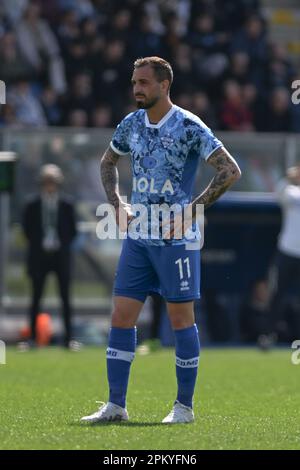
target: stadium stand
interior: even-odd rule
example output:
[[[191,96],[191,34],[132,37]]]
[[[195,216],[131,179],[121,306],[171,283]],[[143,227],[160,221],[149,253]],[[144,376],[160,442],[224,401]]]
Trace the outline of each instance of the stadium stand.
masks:
[[[215,129],[246,131],[299,131],[298,116],[292,112],[289,97],[290,84],[297,74],[297,55],[300,48],[299,23],[300,19],[296,9],[297,2],[286,1],[283,7],[281,2],[250,0],[179,0],[175,1],[145,0],[128,0],[111,2],[107,0],[56,0],[49,2],[42,0],[2,0],[0,10],[0,78],[6,82],[8,89],[7,106],[1,110],[0,123],[1,127],[56,126],[87,127],[112,127],[128,112],[133,109],[130,81],[130,72],[134,58],[147,55],[161,55],[173,64],[176,79],[172,97],[178,104],[196,113]]]

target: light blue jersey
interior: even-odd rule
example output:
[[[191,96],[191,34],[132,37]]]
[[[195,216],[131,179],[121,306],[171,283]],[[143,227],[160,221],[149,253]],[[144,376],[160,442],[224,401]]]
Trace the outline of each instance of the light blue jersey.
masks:
[[[173,104],[168,113],[156,124],[150,124],[146,110],[141,109],[127,115],[118,126],[114,134],[110,145],[113,150],[120,155],[131,155],[133,182],[132,187],[131,204],[142,204],[150,210],[151,205],[165,203],[169,205],[178,204],[183,207],[191,202],[192,194],[199,158],[207,160],[212,153],[222,145],[209,128],[195,115]],[[164,240],[142,240],[153,245],[165,245]],[[174,244],[185,243],[185,239],[166,242]]]

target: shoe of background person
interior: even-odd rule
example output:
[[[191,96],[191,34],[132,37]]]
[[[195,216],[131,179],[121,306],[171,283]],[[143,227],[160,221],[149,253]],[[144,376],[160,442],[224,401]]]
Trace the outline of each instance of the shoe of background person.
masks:
[[[92,424],[102,422],[113,422],[128,421],[129,417],[126,409],[119,406],[110,402],[106,403],[101,402],[102,404],[99,409],[99,410],[92,414],[84,417],[79,420],[83,423],[90,423]]]
[[[257,344],[260,350],[264,351],[268,351],[275,346],[275,345],[277,341],[277,335],[274,333],[270,334],[263,334],[259,336],[257,340]]]
[[[180,403],[180,402],[176,401],[172,410],[163,420],[162,423],[167,424],[188,423],[190,423],[194,421],[194,414],[193,409]]]
[[[71,340],[65,344],[65,347],[71,351],[77,352],[81,350],[82,348],[82,343],[78,341],[74,340]]]
[[[147,340],[137,347],[137,353],[141,355],[146,355],[150,353],[155,352],[161,349],[162,349],[161,343],[159,339],[151,339]]]
[[[17,350],[20,352],[26,352],[32,349],[36,349],[37,347],[36,342],[32,340],[28,340],[26,341],[21,341],[17,343]]]

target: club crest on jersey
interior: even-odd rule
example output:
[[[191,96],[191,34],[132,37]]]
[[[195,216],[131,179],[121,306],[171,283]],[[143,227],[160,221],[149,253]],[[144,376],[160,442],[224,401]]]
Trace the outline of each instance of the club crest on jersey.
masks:
[[[164,148],[168,148],[169,147],[174,143],[174,139],[168,136],[163,136],[162,138],[161,136],[161,141]]]
[[[157,185],[154,178],[150,178],[149,180],[145,177],[138,178],[134,177],[133,180],[133,191],[142,193],[147,192],[151,193],[152,194],[159,194],[157,193],[163,194],[167,192],[171,194],[174,194],[174,190],[171,181],[167,178],[163,184],[164,185]]]

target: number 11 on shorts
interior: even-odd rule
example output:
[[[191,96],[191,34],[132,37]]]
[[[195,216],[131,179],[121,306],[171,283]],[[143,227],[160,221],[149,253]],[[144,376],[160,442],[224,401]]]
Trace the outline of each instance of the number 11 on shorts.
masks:
[[[191,278],[190,263],[189,257],[188,257],[183,260],[182,258],[177,259],[175,262],[176,265],[177,263],[179,270],[179,274],[180,280],[184,278],[183,268],[183,264],[187,265],[186,266],[187,274],[187,278]]]

